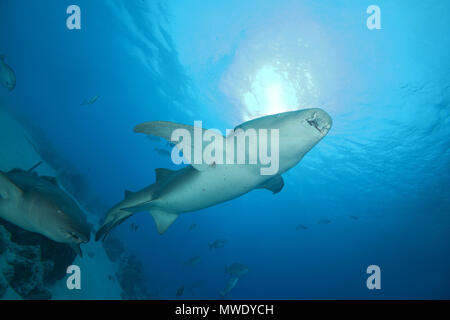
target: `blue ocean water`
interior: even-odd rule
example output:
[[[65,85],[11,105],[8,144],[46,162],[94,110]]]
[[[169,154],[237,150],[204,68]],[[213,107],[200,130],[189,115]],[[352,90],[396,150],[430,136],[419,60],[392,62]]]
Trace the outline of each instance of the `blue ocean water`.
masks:
[[[178,287],[197,285],[195,292],[186,290],[184,298],[216,299],[229,277],[224,271],[226,265],[239,261],[250,268],[227,297],[233,299],[450,299],[450,105],[450,39],[448,35],[449,1],[310,1],[270,0],[248,1],[120,1],[2,0],[0,4],[0,53],[4,53],[17,78],[15,91],[0,90],[0,104],[7,106],[45,135],[59,156],[81,173],[106,209],[123,199],[124,189],[136,191],[155,182],[154,168],[177,168],[166,155],[155,152],[154,148],[165,148],[164,142],[155,142],[133,132],[134,126],[145,121],[162,120],[190,124],[200,119],[205,127],[225,130],[255,117],[308,107],[321,107],[333,117],[333,129],[299,164],[284,175],[285,188],[274,196],[266,190],[256,190],[235,200],[196,212],[183,214],[164,235],[158,235],[152,217],[145,213],[136,214],[112,232],[141,260],[148,287],[167,299],[173,299]],[[75,3],[81,8],[81,30],[68,30],[66,8]],[[378,5],[381,11],[381,30],[369,30],[366,25],[368,5]],[[366,268],[374,264],[381,268],[381,290],[368,290]],[[229,240],[223,248],[211,251],[207,245],[218,238]],[[202,257],[198,265],[188,268],[182,263],[195,255]],[[92,105],[79,106],[83,101],[97,95],[99,99]],[[140,226],[137,233],[129,229],[132,222]],[[107,211],[94,213],[101,219]],[[197,228],[189,232],[189,226],[195,223]],[[299,224],[309,229],[295,230]]]

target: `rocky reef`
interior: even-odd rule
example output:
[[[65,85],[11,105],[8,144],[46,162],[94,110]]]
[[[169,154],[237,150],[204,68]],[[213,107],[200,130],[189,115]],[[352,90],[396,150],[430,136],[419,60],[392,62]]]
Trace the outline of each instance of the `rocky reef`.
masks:
[[[122,243],[119,239],[111,235],[106,238],[106,239],[103,243],[103,247],[108,257],[111,261],[115,262],[119,260],[121,256],[125,251],[124,245]]]
[[[12,224],[0,219],[0,299],[9,285],[24,299],[51,299],[51,293],[46,287],[52,284],[56,281],[65,277],[67,266],[71,265],[77,255],[72,248],[65,244],[57,243],[41,235],[24,230]]]
[[[118,270],[116,273],[116,277],[122,290],[121,297],[125,300],[148,300],[159,299],[160,297],[159,292],[151,292],[147,286],[146,280],[144,276],[142,264],[138,257],[133,254],[127,253],[124,245],[120,239],[111,235],[109,235],[103,245],[106,253],[110,260],[114,262],[118,262],[119,266]]]
[[[121,256],[119,266],[119,270],[116,274],[118,280],[121,287],[123,291],[121,295],[123,300],[151,300],[160,299],[160,296],[158,292],[150,292],[147,286],[147,283],[143,275],[142,264],[136,256],[132,254],[125,254]]]

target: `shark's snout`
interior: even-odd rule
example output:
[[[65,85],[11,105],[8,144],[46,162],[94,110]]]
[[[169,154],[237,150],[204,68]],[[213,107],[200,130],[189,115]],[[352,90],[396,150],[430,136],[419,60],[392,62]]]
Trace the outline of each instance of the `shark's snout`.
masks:
[[[68,237],[68,242],[78,244],[85,243],[89,242],[90,238],[90,235],[85,234],[74,231],[67,231],[66,234],[67,239]]]
[[[332,126],[332,119],[329,115],[328,113],[321,109],[317,108],[318,109],[311,109],[309,114],[306,119],[306,122],[317,130],[323,135],[325,135],[328,133]]]

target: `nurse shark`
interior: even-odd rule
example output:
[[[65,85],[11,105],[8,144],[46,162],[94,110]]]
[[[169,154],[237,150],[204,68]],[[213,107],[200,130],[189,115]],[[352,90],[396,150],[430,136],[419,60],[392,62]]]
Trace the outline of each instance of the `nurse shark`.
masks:
[[[38,163],[37,165],[27,171],[19,169],[14,169],[8,172],[0,172],[0,218],[10,222],[28,231],[41,234],[54,241],[70,245],[80,256],[82,255],[80,244],[89,242],[91,231],[87,223],[85,215],[75,201],[65,192],[60,188],[55,178],[37,175],[33,170],[42,163]]]
[[[225,161],[220,164],[212,163],[208,164],[191,161],[190,165],[178,170],[156,169],[156,182],[149,186],[137,192],[125,191],[125,199],[109,210],[103,223],[96,235],[96,240],[104,239],[111,230],[136,212],[148,211],[154,218],[158,232],[162,234],[173,224],[180,214],[200,210],[237,198],[255,189],[267,189],[275,193],[280,192],[284,185],[282,174],[293,167],[320,141],[327,135],[332,125],[332,119],[323,109],[313,108],[287,112],[266,116],[245,122],[238,126],[225,137],[221,136],[217,139],[226,143],[252,129],[260,133],[264,130],[276,130],[278,134],[277,148],[278,152],[278,169],[275,174],[267,175],[261,173],[265,166],[261,163],[229,164]],[[195,127],[177,123],[156,121],[143,123],[135,127],[135,132],[159,137],[173,143],[173,133],[178,129],[186,130],[195,135]],[[251,148],[250,144],[245,144],[245,152],[248,157]],[[192,142],[192,154],[196,153],[199,146]],[[268,149],[275,145],[270,139]],[[203,129],[203,134],[208,130]],[[257,148],[262,149],[259,144]]]

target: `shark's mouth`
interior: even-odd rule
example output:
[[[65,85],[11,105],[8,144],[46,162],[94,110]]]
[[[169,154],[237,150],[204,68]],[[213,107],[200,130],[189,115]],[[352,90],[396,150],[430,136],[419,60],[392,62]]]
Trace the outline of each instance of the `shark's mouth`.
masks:
[[[306,121],[308,124],[316,129],[323,135],[327,134],[329,130],[331,127],[330,123],[324,119],[320,118],[316,112],[311,116],[311,117],[306,119]]]

